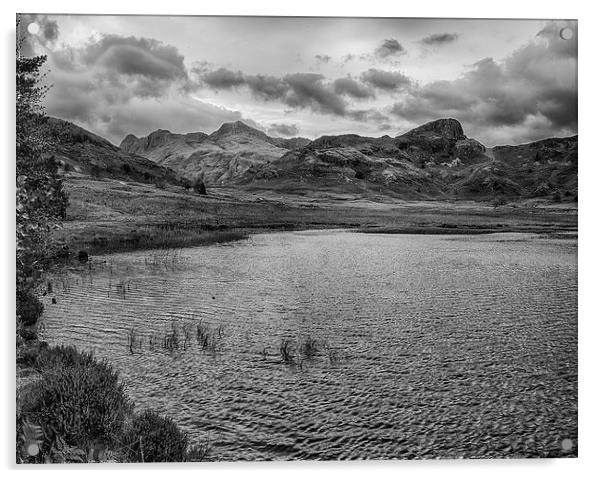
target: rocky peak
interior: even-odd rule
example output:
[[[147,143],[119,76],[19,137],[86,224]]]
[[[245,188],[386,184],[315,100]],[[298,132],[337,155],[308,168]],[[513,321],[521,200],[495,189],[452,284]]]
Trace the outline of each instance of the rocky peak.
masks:
[[[139,141],[139,138],[132,134],[128,134],[121,142],[119,145],[120,148],[126,151],[128,151],[130,147]]]
[[[241,121],[235,121],[237,122],[225,123],[216,131],[211,134],[209,138],[216,139],[227,136],[235,135],[244,134],[265,139],[268,139],[266,134],[248,125]]]
[[[159,129],[147,135],[146,142],[146,146],[152,148],[165,144],[169,139],[172,134],[169,130]]]
[[[407,137],[410,136],[417,136],[426,133],[434,133],[448,140],[455,141],[466,138],[461,125],[458,120],[451,118],[444,119],[439,119],[432,121],[413,129],[401,136]]]

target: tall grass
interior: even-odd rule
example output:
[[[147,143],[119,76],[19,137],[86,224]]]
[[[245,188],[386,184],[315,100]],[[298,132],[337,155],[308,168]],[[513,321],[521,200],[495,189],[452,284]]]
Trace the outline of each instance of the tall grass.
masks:
[[[223,325],[212,326],[203,322],[179,324],[176,320],[172,320],[170,324],[163,333],[157,337],[154,333],[145,334],[135,327],[128,329],[126,338],[127,340],[127,350],[132,354],[143,352],[144,344],[148,342],[148,350],[153,351],[157,346],[170,353],[181,351],[185,351],[192,346],[195,338],[197,344],[201,350],[215,353],[219,351],[223,343],[225,332]]]
[[[108,253],[133,250],[179,248],[208,245],[236,241],[248,238],[248,233],[238,230],[211,230],[168,225],[163,224],[142,227],[134,232],[130,232],[126,234],[115,233],[97,237],[88,240],[76,242],[70,246],[74,249],[83,249],[92,254]]]

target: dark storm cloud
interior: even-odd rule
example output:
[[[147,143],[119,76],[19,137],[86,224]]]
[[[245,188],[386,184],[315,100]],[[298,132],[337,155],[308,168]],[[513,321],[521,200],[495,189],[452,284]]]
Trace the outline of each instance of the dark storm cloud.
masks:
[[[233,71],[222,67],[216,70],[203,72],[201,76],[201,83],[215,90],[227,90],[245,86],[249,88],[253,95],[258,98],[267,101],[273,101],[283,99],[285,95],[290,89],[289,85],[281,78],[268,75],[246,75],[239,71]]]
[[[436,34],[433,34],[422,39],[418,42],[427,46],[438,46],[446,44],[451,43],[457,40],[459,35],[456,33],[440,33]]]
[[[346,112],[346,105],[342,98],[335,93],[326,83],[323,75],[314,73],[297,73],[284,76],[284,81],[290,86],[290,90],[285,98],[285,103],[289,106],[295,108],[304,107],[318,112],[337,115],[344,116]]]
[[[410,78],[398,72],[386,71],[372,68],[366,71],[361,74],[361,80],[365,83],[370,85],[375,88],[388,91],[395,91],[404,88],[408,88],[411,86],[412,82]]]
[[[197,130],[211,131],[218,128],[223,122],[242,119],[241,113],[201,102],[180,94],[189,86],[190,81],[183,57],[176,48],[153,39],[105,35],[95,40],[91,40],[80,48],[67,47],[50,50],[48,62],[52,73],[53,86],[47,95],[46,104],[48,114],[76,122],[116,143],[126,134],[146,135],[150,131],[167,125],[175,131],[182,132]],[[199,70],[207,65],[196,65]]]
[[[209,87],[220,90],[221,89],[231,89],[245,84],[245,80],[242,73],[239,71],[233,71],[223,68],[219,68],[219,69],[205,73],[203,76],[203,80]]]
[[[414,89],[402,100],[391,106],[391,114],[415,122],[427,121],[435,117],[454,117],[466,124],[473,125],[474,130],[504,131],[516,129],[525,142],[548,135],[555,135],[558,131],[577,132],[577,88],[575,75],[576,67],[576,36],[570,40],[561,39],[559,32],[562,27],[554,23],[548,23],[535,40],[514,51],[510,56],[500,62],[487,57],[472,65],[469,70],[454,81],[436,81]]]
[[[245,82],[255,97],[264,100],[279,100],[285,97],[288,90],[288,86],[284,80],[280,78],[268,75],[247,75],[245,78]]]
[[[337,79],[333,82],[334,92],[339,95],[346,95],[358,99],[374,98],[374,93],[371,89],[364,85],[353,79],[348,77],[349,78],[341,78]]]
[[[247,75],[241,72],[235,72],[222,68],[204,73],[201,78],[202,85],[218,90],[226,90],[246,86],[256,98],[266,101],[280,101],[292,108],[307,108],[322,113],[344,116],[346,111],[346,105],[343,99],[335,91],[333,85],[326,81],[323,75],[316,73],[296,73],[287,75],[282,78],[266,75]]]
[[[290,137],[299,135],[299,130],[296,124],[283,124],[273,123],[269,125],[268,134],[275,136],[285,136]]]
[[[393,56],[397,56],[402,55],[408,53],[398,40],[394,39],[386,39],[375,49],[375,56],[379,58],[387,58]]]
[[[125,37],[114,35],[105,35],[98,41],[88,43],[81,55],[81,61],[87,66],[100,65],[115,73],[125,75],[137,75],[159,80],[167,80],[186,79],[187,73],[184,63],[184,58],[175,47],[147,38]]]

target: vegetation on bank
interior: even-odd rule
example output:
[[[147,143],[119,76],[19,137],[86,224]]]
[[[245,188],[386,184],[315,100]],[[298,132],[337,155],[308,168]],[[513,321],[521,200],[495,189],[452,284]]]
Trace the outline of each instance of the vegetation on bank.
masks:
[[[46,59],[44,56],[30,58],[22,57],[17,44],[16,75],[16,247],[16,301],[17,337],[18,343],[35,340],[37,323],[43,308],[37,297],[37,289],[53,248],[51,233],[61,219],[65,217],[67,201],[57,164],[53,157],[44,156],[45,142],[38,132],[45,121],[41,101],[47,89],[39,85],[42,77],[40,70]]]
[[[249,236],[245,231],[237,230],[210,230],[199,228],[193,228],[165,223],[167,224],[148,225],[124,234],[109,234],[73,241],[68,245],[73,251],[80,250],[85,250],[89,253],[94,254],[121,252],[132,250],[179,248],[208,245],[229,242],[245,239]]]
[[[17,463],[114,462],[167,462],[198,461],[206,455],[207,448],[189,447],[189,439],[170,418],[162,416],[151,410],[135,413],[133,404],[127,396],[117,374],[107,362],[96,360],[92,354],[79,352],[73,347],[49,347],[44,345],[28,366],[35,378],[20,390],[17,402]]]
[[[151,410],[135,415],[133,405],[126,395],[117,374],[108,363],[96,360],[91,354],[81,353],[72,347],[50,347],[38,340],[37,327],[44,308],[38,297],[44,272],[60,252],[60,248],[53,239],[52,232],[66,216],[67,197],[55,158],[46,154],[47,145],[40,133],[46,121],[41,101],[48,88],[40,86],[45,56],[28,58],[21,55],[19,32],[20,19],[17,15],[16,83],[16,337],[18,372],[16,414],[16,463],[46,463],[102,461],[178,461],[203,459],[206,450],[188,448],[188,439],[171,419],[160,416]]]

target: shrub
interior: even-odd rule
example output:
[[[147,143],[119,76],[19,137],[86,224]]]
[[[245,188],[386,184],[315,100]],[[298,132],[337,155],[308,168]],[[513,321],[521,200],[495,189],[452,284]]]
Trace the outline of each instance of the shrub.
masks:
[[[193,187],[196,192],[201,195],[207,195],[206,188],[202,180],[201,179],[197,179],[195,182]]]
[[[117,375],[107,363],[96,360],[92,354],[79,352],[73,347],[42,348],[34,365],[42,371],[42,377],[27,390],[21,408],[20,424],[30,423],[41,427],[43,435],[40,445],[40,453],[37,459],[50,455],[58,442],[85,449],[93,442],[103,442],[109,447],[118,442],[123,430],[124,419],[131,413],[132,405],[126,396]]]
[[[31,326],[36,324],[43,311],[43,305],[35,294],[30,290],[17,290],[16,299],[16,313],[22,324],[26,326]]]
[[[123,443],[127,460],[133,462],[181,462],[186,460],[187,454],[188,438],[178,427],[174,421],[167,417],[163,417],[151,410],[147,410],[135,416],[124,436]]]

